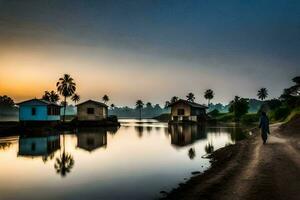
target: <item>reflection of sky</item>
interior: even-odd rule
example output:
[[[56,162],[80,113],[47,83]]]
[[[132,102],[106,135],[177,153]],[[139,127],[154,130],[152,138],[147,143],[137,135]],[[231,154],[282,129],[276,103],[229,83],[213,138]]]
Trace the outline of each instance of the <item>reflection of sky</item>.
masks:
[[[85,198],[94,197],[103,198],[118,197],[114,195],[120,195],[133,198],[140,197],[152,198],[162,190],[168,190],[190,175],[191,171],[201,171],[205,169],[209,166],[209,160],[201,158],[205,153],[205,145],[209,142],[213,144],[215,149],[224,146],[226,143],[231,142],[230,134],[226,133],[226,129],[222,129],[220,133],[211,132],[206,139],[198,140],[192,144],[178,148],[171,145],[171,134],[165,134],[165,128],[156,129],[154,126],[149,132],[146,128],[149,124],[138,124],[138,126],[145,126],[142,133],[142,137],[139,137],[134,125],[138,121],[129,121],[130,126],[126,128],[122,126],[115,134],[107,134],[107,144],[106,148],[99,148],[91,152],[80,149],[77,145],[77,137],[73,134],[69,134],[65,135],[65,151],[73,156],[75,163],[69,174],[64,178],[55,172],[54,166],[55,158],[59,157],[63,148],[63,136],[61,136],[61,150],[56,151],[53,160],[48,160],[45,164],[40,157],[33,158],[27,157],[17,157],[18,147],[18,141],[14,142],[9,148],[1,152],[0,163],[0,176],[3,183],[9,183],[0,185],[0,191],[3,198],[9,195],[20,198],[29,197],[27,198],[36,197],[42,195],[47,198],[78,198],[84,195]],[[196,152],[196,157],[191,161],[188,155],[188,151],[192,146]],[[167,125],[158,123],[158,126]],[[14,179],[11,177],[19,177]]]
[[[28,1],[0,0],[0,93],[10,95],[18,101],[31,97],[39,97],[44,90],[54,89],[56,81],[60,75],[66,72],[70,73],[78,83],[78,90],[83,100],[91,98],[99,99],[104,93],[108,93],[116,105],[133,105],[136,99],[142,98],[146,101],[162,103],[174,95],[185,97],[186,93],[191,91],[195,93],[198,100],[203,101],[203,91],[209,87],[216,91],[215,101],[227,102],[235,95],[255,97],[257,88],[264,86],[270,89],[270,96],[278,96],[284,87],[288,86],[292,77],[298,75],[300,62],[298,54],[300,50],[299,27],[300,2],[289,0],[273,0],[244,2],[234,0],[226,1],[203,1],[199,0],[183,1],[132,1],[108,0],[100,1],[66,0],[46,2],[42,1]]]

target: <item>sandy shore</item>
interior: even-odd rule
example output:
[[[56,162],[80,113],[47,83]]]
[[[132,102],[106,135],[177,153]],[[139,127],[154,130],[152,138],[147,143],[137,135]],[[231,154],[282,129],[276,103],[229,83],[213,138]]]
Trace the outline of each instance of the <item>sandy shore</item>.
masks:
[[[233,145],[220,149],[213,153],[212,158],[212,167],[204,173],[193,177],[184,184],[170,192],[164,199],[226,199],[230,200],[239,199],[247,199],[251,200],[258,199],[286,199],[293,200],[300,199],[300,116],[287,125],[275,124],[271,126],[271,134],[266,145],[263,145],[258,129],[253,134],[250,138]]]

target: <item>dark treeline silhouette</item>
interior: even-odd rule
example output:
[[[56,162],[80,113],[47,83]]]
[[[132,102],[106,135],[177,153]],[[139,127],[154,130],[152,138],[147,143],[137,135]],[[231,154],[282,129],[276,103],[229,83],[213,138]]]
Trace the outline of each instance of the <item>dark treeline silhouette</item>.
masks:
[[[10,116],[17,115],[18,113],[18,109],[15,105],[15,104],[14,100],[10,97],[6,95],[2,95],[4,96],[0,96],[0,116]]]
[[[162,108],[159,104],[152,105],[149,101],[147,104],[146,102],[146,106],[137,107],[137,105],[135,108],[131,108],[127,106],[123,107],[118,107],[114,105],[113,107],[111,106],[109,110],[109,115],[115,115],[119,117],[120,118],[140,118],[140,113],[142,118],[152,118],[160,115],[164,113],[168,113],[170,109],[166,108]]]

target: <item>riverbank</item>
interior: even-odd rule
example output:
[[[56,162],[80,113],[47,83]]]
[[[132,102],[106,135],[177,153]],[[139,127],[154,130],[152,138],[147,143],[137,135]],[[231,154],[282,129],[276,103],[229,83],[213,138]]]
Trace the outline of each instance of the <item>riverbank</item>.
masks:
[[[202,174],[195,176],[166,195],[163,199],[256,199],[299,199],[300,191],[299,192],[300,181],[300,162],[299,158],[300,152],[300,116],[297,116],[285,125],[275,124],[271,126],[271,134],[266,145],[263,145],[260,137],[259,130],[255,129],[250,137],[233,145],[217,150],[210,156],[212,164],[211,168]]]

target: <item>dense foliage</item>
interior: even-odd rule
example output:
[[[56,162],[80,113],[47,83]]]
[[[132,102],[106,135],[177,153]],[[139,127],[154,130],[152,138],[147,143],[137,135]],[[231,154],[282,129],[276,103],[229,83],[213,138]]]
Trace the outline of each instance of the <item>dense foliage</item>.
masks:
[[[249,104],[247,99],[238,97],[239,96],[235,96],[234,101],[233,99],[230,103],[229,112],[230,112],[234,114],[235,121],[240,121],[241,117],[247,113],[249,108]]]

